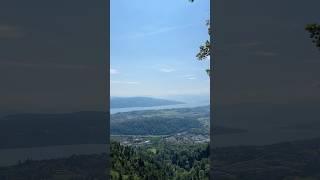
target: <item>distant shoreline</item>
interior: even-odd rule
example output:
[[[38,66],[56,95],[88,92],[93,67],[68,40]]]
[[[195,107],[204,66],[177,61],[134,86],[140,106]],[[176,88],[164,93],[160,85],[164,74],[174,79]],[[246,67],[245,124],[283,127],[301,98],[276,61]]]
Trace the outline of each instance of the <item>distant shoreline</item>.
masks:
[[[144,105],[138,106],[140,105],[136,106],[124,107],[110,107],[110,109],[117,109],[132,108],[150,108],[148,107],[152,108],[150,107],[165,106],[169,106],[183,104],[188,104],[184,102],[179,102],[175,103],[166,105],[157,105],[143,106]]]
[[[110,107],[111,109],[118,108],[124,108],[143,107],[149,107],[166,105],[170,105],[183,104],[184,102],[173,100],[164,99],[160,98],[144,97],[111,97],[110,102]]]
[[[134,111],[151,110],[169,109],[184,108],[191,108],[204,106],[208,106],[211,104],[208,102],[202,102],[198,103],[196,102],[194,103],[187,103],[171,105],[154,106],[150,107],[139,107],[121,108],[110,108],[110,114],[113,114],[121,112],[130,112]]]

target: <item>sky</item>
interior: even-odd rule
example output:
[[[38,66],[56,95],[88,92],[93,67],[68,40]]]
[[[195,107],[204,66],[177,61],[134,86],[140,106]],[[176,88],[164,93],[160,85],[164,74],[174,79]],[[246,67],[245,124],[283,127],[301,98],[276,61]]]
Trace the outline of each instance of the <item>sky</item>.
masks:
[[[209,78],[205,71],[209,66],[209,60],[202,61],[198,61],[196,57],[200,45],[208,39],[206,23],[210,13],[209,0],[201,0],[191,3],[187,0],[163,0],[159,1],[141,0],[111,0],[110,29],[111,45],[110,54],[110,96],[150,96],[157,97],[175,95],[200,95],[209,94]]]

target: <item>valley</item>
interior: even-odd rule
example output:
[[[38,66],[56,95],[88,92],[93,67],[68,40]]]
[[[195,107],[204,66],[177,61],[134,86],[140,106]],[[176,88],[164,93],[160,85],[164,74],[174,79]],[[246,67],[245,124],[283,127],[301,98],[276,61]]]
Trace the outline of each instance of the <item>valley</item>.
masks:
[[[208,143],[210,140],[210,106],[202,106],[200,107],[167,109],[153,110],[147,110],[126,112],[116,113],[111,115],[110,123],[111,139],[118,141],[123,145],[138,146],[162,143],[187,144]],[[231,134],[243,133],[246,132],[245,130],[220,126],[215,126],[213,130],[214,135]]]

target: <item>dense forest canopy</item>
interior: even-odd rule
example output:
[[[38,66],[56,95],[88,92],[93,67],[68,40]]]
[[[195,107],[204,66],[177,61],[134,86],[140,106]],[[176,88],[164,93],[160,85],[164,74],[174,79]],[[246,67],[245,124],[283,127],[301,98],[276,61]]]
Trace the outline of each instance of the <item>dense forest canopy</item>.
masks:
[[[208,144],[196,145],[177,145],[161,144],[157,146],[149,148],[150,147],[142,147],[137,149],[127,146],[123,146],[116,142],[112,142],[111,147],[112,168],[111,173],[111,179],[126,179],[130,180],[147,179],[165,179],[169,180],[173,179],[177,179],[185,180],[189,179],[198,180],[204,180],[209,179],[209,162],[208,158],[209,154],[209,148]]]
[[[154,147],[133,148],[121,145],[116,142],[111,142],[111,155],[112,159],[111,176],[114,180],[160,179],[164,179],[189,180],[208,180],[209,165],[213,166],[214,172],[214,179],[251,180],[274,180],[311,179],[320,179],[319,167],[320,165],[320,138],[317,139],[280,143],[272,145],[260,146],[243,146],[216,148],[213,151],[212,162],[210,165],[208,159],[209,149],[207,144],[189,145],[181,145],[159,144]],[[0,167],[0,179],[74,179],[106,179],[106,162],[109,157],[106,153],[98,155],[77,155],[67,158],[37,161],[28,160],[15,166],[5,167]]]

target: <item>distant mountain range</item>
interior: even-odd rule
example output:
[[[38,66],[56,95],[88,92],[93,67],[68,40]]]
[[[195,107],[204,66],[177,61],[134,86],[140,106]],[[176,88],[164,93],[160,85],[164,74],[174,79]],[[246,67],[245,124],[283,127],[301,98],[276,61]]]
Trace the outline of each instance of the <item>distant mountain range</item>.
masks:
[[[112,97],[110,103],[110,107],[113,108],[120,108],[139,107],[145,107],[160,106],[169,105],[184,104],[183,102],[170,100],[154,98],[146,97]]]

